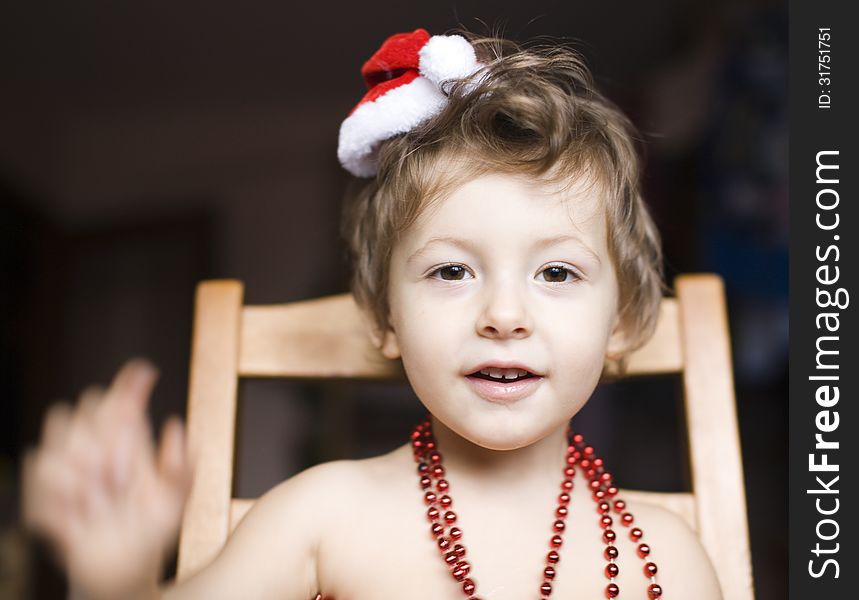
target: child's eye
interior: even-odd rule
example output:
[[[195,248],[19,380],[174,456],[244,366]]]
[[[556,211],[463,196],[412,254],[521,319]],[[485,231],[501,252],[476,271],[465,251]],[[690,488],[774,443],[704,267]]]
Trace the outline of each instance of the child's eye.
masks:
[[[439,268],[430,273],[430,276],[433,277],[448,281],[459,281],[467,278],[468,272],[466,268],[462,265],[450,264],[451,265],[446,265]]]
[[[555,283],[562,283],[575,281],[581,279],[580,275],[572,269],[561,265],[551,265],[543,270],[541,273],[543,276],[544,281]]]

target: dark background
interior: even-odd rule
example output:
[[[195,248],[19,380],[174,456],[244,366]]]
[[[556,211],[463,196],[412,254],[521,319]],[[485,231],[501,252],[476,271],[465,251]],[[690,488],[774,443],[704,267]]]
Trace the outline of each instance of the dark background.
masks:
[[[60,398],[72,399],[89,382],[107,383],[120,364],[133,355],[149,356],[163,372],[150,411],[156,423],[172,412],[184,413],[194,285],[203,278],[237,277],[245,282],[247,303],[284,302],[346,291],[349,274],[337,232],[341,198],[348,179],[335,158],[338,124],[364,91],[358,68],[388,34],[424,27],[437,34],[460,24],[478,32],[496,28],[517,41],[543,35],[562,36],[585,54],[603,90],[634,118],[647,144],[645,191],[664,237],[667,273],[714,271],[726,278],[757,594],[760,600],[786,598],[787,300],[787,8],[782,1],[549,2],[440,2],[413,7],[393,2],[291,5],[284,2],[99,2],[7,3],[0,11],[0,523],[0,598],[54,598],[63,595],[63,583],[40,547],[30,544],[17,525],[18,463],[22,448],[35,442],[46,405]],[[407,389],[389,385],[243,381],[236,495],[255,496],[306,465],[343,456],[364,456],[398,446],[421,410]],[[615,384],[601,390],[575,423],[600,449],[624,486],[677,490],[685,487],[684,463],[673,455],[678,422],[675,379]],[[630,458],[642,442],[651,447],[646,462]]]

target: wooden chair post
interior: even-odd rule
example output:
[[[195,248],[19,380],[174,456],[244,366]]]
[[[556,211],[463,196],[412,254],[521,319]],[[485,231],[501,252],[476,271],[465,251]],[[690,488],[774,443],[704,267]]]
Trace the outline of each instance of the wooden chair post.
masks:
[[[204,281],[198,285],[196,294],[187,421],[189,449],[196,461],[194,485],[185,512],[179,544],[177,579],[184,579],[210,562],[225,543],[230,531],[230,506],[234,457],[239,345],[243,299],[243,283],[232,280]]]
[[[675,284],[679,307],[680,330],[685,366],[683,373],[690,457],[699,537],[717,569],[725,600],[753,600],[753,590],[740,441],[736,415],[731,356],[723,282],[718,276],[701,274],[678,277]]]

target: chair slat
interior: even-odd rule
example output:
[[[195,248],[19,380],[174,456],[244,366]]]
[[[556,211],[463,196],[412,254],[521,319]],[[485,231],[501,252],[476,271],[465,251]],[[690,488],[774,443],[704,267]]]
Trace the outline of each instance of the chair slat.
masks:
[[[393,378],[399,373],[398,364],[385,359],[371,343],[366,323],[350,294],[342,294],[313,300],[281,305],[246,306],[242,312],[242,329],[239,371],[242,376],[326,378],[333,377],[364,378]]]
[[[723,285],[720,277],[709,275],[689,275],[678,278],[676,285],[685,355],[684,383],[690,458],[697,509],[700,538],[717,568],[724,597],[733,600],[753,600],[753,590],[740,443],[736,414],[728,328]]]
[[[184,513],[179,544],[177,579],[186,578],[210,562],[224,544],[229,534],[229,504],[232,493],[232,476],[236,415],[238,338],[244,285],[234,280],[203,281],[197,288],[193,334],[187,422],[189,449],[196,459],[194,484]]]

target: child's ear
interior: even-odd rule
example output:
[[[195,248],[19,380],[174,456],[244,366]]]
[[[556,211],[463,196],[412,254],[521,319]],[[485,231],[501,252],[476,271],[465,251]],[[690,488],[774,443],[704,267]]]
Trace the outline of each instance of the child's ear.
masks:
[[[399,359],[401,355],[398,340],[395,331],[389,326],[382,335],[380,349],[384,357],[391,360]]]
[[[393,360],[400,358],[400,349],[396,334],[392,327],[389,325],[382,329],[375,326],[369,326],[369,334],[372,343],[375,348],[379,349],[383,356],[388,359]]]

